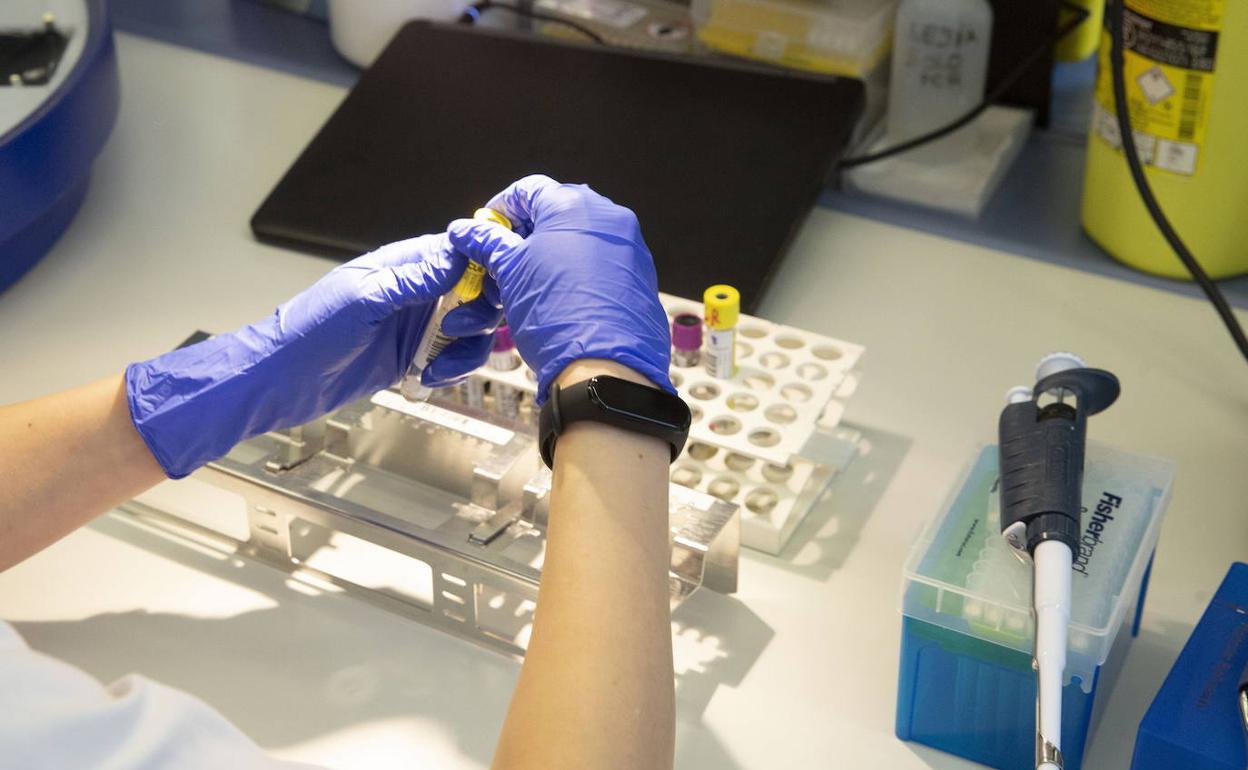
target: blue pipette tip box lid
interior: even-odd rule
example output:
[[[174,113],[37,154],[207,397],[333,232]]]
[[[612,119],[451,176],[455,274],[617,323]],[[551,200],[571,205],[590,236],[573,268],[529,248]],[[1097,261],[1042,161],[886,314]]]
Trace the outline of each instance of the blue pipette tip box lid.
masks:
[[[983,447],[942,511],[915,544],[905,567],[902,598],[903,624],[896,733],[900,736],[999,768],[1033,768],[1035,675],[1031,667],[1034,627],[1031,612],[1032,568],[1012,551],[1000,535],[997,447]],[[1124,452],[1090,441],[1085,464],[1081,547],[1075,558],[1063,718],[1064,750],[1067,770],[1079,767],[1083,747],[1103,698],[1096,695],[1110,687],[1143,602],[1148,570],[1175,473],[1171,462]]]
[[[1231,567],[1141,722],[1131,770],[1242,770],[1246,763],[1245,735],[1237,705],[1237,691],[1240,674],[1248,663],[1248,565],[1236,562]]]

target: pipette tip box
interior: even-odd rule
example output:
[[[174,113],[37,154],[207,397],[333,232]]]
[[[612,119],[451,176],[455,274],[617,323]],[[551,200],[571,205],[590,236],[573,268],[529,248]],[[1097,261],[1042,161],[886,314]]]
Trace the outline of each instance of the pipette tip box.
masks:
[[[1246,766],[1245,734],[1237,704],[1238,677],[1248,663],[1248,564],[1236,563],[1230,569],[1142,720],[1137,737],[1131,770],[1240,770]]]
[[[895,734],[1001,770],[1032,770],[1034,763],[1036,685],[1032,664],[1034,625],[1031,612],[1031,567],[1009,548],[1000,533],[998,448],[989,445],[980,452],[947,505],[916,543],[905,566],[902,603],[903,618]],[[1173,478],[1173,465],[1163,460],[1133,455],[1090,442],[1085,465],[1081,548],[1075,559],[1066,683],[1063,693],[1063,750],[1066,770],[1078,770],[1101,704],[1107,699],[1127,646],[1136,634],[1147,586],[1148,572]]]

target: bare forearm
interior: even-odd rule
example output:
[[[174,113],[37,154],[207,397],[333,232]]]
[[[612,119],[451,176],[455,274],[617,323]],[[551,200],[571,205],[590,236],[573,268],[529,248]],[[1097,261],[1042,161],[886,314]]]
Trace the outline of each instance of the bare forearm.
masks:
[[[495,768],[578,768],[670,768],[674,742],[674,703],[668,586],[669,561],[667,483],[669,449],[663,441],[592,423],[577,423],[561,435],[556,453],[547,548],[536,620],[525,662],[494,762]],[[562,385],[602,373],[640,379],[626,368],[599,362],[576,362],[559,378]]]
[[[132,425],[126,400],[124,382],[118,375],[70,390],[28,402],[0,407],[0,490],[0,572],[60,539],[95,516],[162,480],[165,476]]]

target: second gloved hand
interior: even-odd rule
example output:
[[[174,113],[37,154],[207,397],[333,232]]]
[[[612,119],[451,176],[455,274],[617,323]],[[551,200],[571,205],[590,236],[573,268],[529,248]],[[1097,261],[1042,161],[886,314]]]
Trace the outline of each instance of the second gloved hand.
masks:
[[[303,424],[345,404],[396,383],[410,363],[437,299],[452,288],[467,265],[467,258],[452,247],[445,233],[390,244],[338,267],[258,323],[128,367],[125,376],[132,421],[166,474],[175,479],[224,454],[236,443],[267,431]],[[493,329],[501,320],[501,313],[487,300],[468,305],[477,313],[478,328],[442,351],[437,372],[425,371],[424,383],[433,386],[451,383],[479,367],[488,357]]]
[[[505,215],[515,225],[516,233],[494,224],[473,220],[457,220],[447,228],[452,245],[486,267],[496,283],[519,353],[538,375],[538,403],[545,401],[551,383],[571,361],[593,358],[615,361],[635,370],[660,387],[675,393],[669,375],[671,347],[668,318],[658,298],[655,268],[635,214],[585,186],[562,184],[540,174],[520,180],[492,199],[487,206]],[[474,333],[482,326],[481,308],[463,307],[447,315],[442,328],[453,336]]]

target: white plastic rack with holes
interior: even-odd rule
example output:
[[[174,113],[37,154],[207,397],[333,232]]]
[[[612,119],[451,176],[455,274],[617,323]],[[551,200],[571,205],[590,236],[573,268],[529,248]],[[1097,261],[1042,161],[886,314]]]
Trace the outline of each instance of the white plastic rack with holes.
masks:
[[[689,441],[700,441],[776,465],[785,466],[804,446],[817,427],[830,429],[839,424],[846,402],[858,385],[855,370],[864,350],[862,346],[741,314],[737,329],[737,376],[731,379],[713,379],[702,366],[672,367],[670,376],[694,414]],[[507,372],[486,368],[479,371],[481,377],[513,386],[533,395],[537,390],[532,371],[523,365]],[[702,314],[702,305],[695,302],[663,294],[659,295],[670,318],[681,313]]]
[[[738,375],[729,381],[711,378],[703,367],[672,367],[672,379],[694,414],[688,447],[672,468],[671,481],[741,506],[741,544],[778,555],[831,480],[855,457],[861,436],[856,431],[839,426],[846,402],[858,385],[856,368],[865,350],[862,346],[742,315],[738,325]],[[522,365],[511,371],[481,369],[479,375],[533,394],[537,389],[532,371]],[[660,294],[669,318],[681,313],[703,314],[700,303]],[[800,456],[817,429],[825,436],[823,452],[816,459]]]
[[[831,431],[831,437],[840,450],[822,464],[800,457],[794,457],[785,465],[774,464],[698,441],[692,442],[673,466],[671,476],[672,483],[692,488],[740,506],[741,542],[746,546],[772,554],[779,554],[813,505],[838,473],[842,472],[855,455],[862,437],[858,431],[841,426]]]

